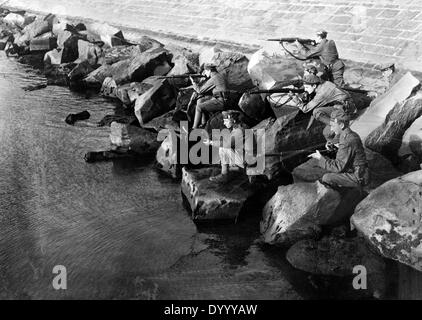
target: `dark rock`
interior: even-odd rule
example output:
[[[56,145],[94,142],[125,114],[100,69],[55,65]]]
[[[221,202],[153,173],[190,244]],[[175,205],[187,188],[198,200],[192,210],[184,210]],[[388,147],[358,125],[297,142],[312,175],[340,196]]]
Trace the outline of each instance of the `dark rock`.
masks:
[[[179,121],[175,120],[175,114],[176,112],[177,111],[173,110],[169,112],[150,121],[142,126],[147,129],[151,129],[157,132],[161,131],[159,130],[172,129],[178,131],[180,130],[179,125]],[[187,119],[181,119],[181,121],[187,121]]]
[[[140,38],[136,38],[131,42],[138,46],[141,52],[143,52],[153,48],[157,48],[164,47],[164,45],[158,41],[154,39],[147,36],[141,36]]]
[[[267,101],[263,99],[261,95],[255,94],[244,93],[241,98],[239,102],[239,108],[250,118],[258,122],[259,122],[269,117],[270,112],[268,109],[268,105]]]
[[[420,231],[422,211],[422,170],[410,173],[387,182],[371,192],[369,196],[358,205],[351,219],[352,224],[379,253],[388,258],[396,260],[417,270],[422,271],[422,235]]]
[[[84,160],[88,163],[93,163],[98,162],[109,161],[114,159],[131,158],[137,156],[137,154],[132,151],[124,150],[108,150],[110,151],[89,152],[87,152],[84,156]]]
[[[73,34],[64,42],[64,46],[63,50],[61,63],[69,63],[73,62],[79,58],[79,49],[78,44],[80,40],[86,40],[86,37],[84,37],[79,34]]]
[[[45,74],[47,78],[47,84],[50,85],[64,86],[68,86],[70,85],[69,74],[76,66],[76,64],[72,63],[67,63],[69,64],[53,65],[47,69],[44,70]]]
[[[369,134],[365,142],[366,147],[383,155],[395,163],[397,163],[398,156],[398,152],[402,144],[403,137],[406,131],[416,119],[422,115],[422,93],[418,93],[417,95],[410,98],[401,103],[397,103],[386,116],[384,123]]]
[[[192,219],[197,220],[221,220],[219,219],[237,220],[238,216],[246,201],[251,195],[247,177],[241,173],[233,173],[230,183],[224,184],[218,184],[209,180],[210,176],[218,174],[221,168],[205,168],[203,169],[187,170],[183,168],[182,181],[182,191],[190,206],[192,213]]]
[[[205,49],[200,52],[199,62],[202,64],[207,63],[213,63],[217,65],[217,69],[221,74],[225,75],[228,83],[229,90],[232,90],[242,92],[253,87],[254,86],[252,82],[251,78],[248,72],[248,68],[249,60],[244,54],[237,52],[224,52],[214,48],[211,49]]]
[[[112,145],[119,147],[127,148],[132,151],[140,155],[151,154],[155,153],[160,146],[160,144],[157,140],[157,135],[154,133],[145,129],[130,125],[116,122],[112,122],[110,128],[111,126],[111,132],[110,137]]]
[[[88,87],[97,88],[101,88],[106,78],[111,78],[118,84],[122,84],[128,81],[127,70],[130,64],[130,59],[126,59],[128,60],[123,60],[115,63],[111,65],[103,65],[92,72],[84,79],[84,81]]]
[[[137,54],[138,54],[142,52],[138,46],[117,46],[105,49],[104,54],[104,58],[105,64],[110,65],[111,65],[119,61],[120,61],[132,58]]]
[[[140,54],[135,56],[131,61],[127,71],[129,80],[134,81],[141,82],[145,79],[151,76],[155,75],[159,76],[164,75],[170,70],[167,70],[161,73],[156,73],[156,68],[165,64],[171,65],[172,55],[166,50],[162,48],[152,48]]]
[[[93,65],[87,60],[85,60],[77,65],[69,72],[68,76],[71,82],[79,82],[98,67],[97,65]]]
[[[165,79],[153,79],[153,87],[143,94],[136,99],[135,106],[135,114],[138,119],[139,123],[142,125],[152,120],[153,119],[162,115],[175,108],[176,100],[176,94],[174,90]]]
[[[261,221],[260,228],[263,240],[267,243],[283,246],[288,246],[300,240],[308,238],[316,238],[320,232],[320,226],[325,224],[327,220],[331,217],[340,202],[340,193],[328,188],[318,182],[314,183],[302,183],[279,187],[278,191],[266,205],[263,211],[263,220]]]
[[[71,114],[66,117],[65,122],[70,125],[73,125],[78,121],[86,120],[90,118],[90,114],[88,111],[84,111],[76,114]]]
[[[154,86],[153,85],[148,83],[147,83],[131,82],[133,83],[121,85],[116,87],[115,93],[116,97],[125,105],[127,106],[131,106],[135,103],[139,96],[140,96],[145,93],[150,89]]]
[[[385,276],[386,266],[382,258],[368,250],[362,240],[358,238],[343,239],[335,237],[325,237],[318,241],[310,239],[303,240],[293,245],[287,252],[286,257],[291,265],[300,270],[317,275],[343,277],[352,278],[356,276],[354,269],[357,266],[365,266],[367,273],[367,287],[373,296],[378,297],[382,297],[386,292],[386,280]]]
[[[19,46],[24,46],[29,43],[29,41],[39,36],[48,32],[52,31],[52,25],[50,25],[48,21],[45,21],[41,19],[36,19],[35,21],[25,27],[22,31],[21,35],[17,37],[15,37],[15,44]]]
[[[399,150],[399,156],[403,157],[410,154],[414,155],[421,160],[418,162],[422,162],[422,116],[415,120],[403,136],[402,140],[402,144]]]

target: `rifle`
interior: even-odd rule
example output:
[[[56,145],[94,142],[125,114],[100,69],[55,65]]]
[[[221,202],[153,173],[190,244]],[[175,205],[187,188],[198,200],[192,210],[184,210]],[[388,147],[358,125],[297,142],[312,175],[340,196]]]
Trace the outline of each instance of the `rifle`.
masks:
[[[361,89],[354,88],[348,87],[341,87],[341,89],[351,92],[359,93],[364,94],[366,94],[370,92],[370,91],[365,90]]]
[[[187,75],[183,75],[165,76],[161,76],[157,78],[159,79],[186,79],[190,77],[195,78],[204,78],[207,76],[200,74],[185,74]]]
[[[296,41],[300,42],[303,45],[310,45],[315,46],[316,44],[315,40],[311,39],[306,39],[291,37],[289,38],[277,38],[267,39],[264,41],[272,41],[281,42],[279,43],[285,42],[292,43]]]
[[[291,93],[289,92],[296,93],[303,93],[306,91],[303,89],[295,89],[283,88],[279,88],[281,89],[265,90],[261,90],[251,91],[248,93],[253,94],[266,94],[283,93]]]
[[[312,151],[317,150],[322,154],[327,154],[331,152],[333,152],[332,151],[324,149],[325,150],[319,150],[314,148],[322,147],[324,145],[320,145],[304,149],[286,151],[286,152],[275,153],[271,153],[265,154],[265,157],[280,157],[283,159],[281,160],[286,160],[302,154],[304,153],[308,153]]]

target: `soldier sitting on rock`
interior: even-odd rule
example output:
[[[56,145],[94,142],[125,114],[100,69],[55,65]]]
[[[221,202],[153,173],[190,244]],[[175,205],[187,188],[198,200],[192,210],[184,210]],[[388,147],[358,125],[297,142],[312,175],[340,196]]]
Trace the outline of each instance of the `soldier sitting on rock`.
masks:
[[[329,159],[323,156],[317,151],[309,156],[319,161],[319,166],[328,171],[322,178],[322,183],[334,189],[345,188],[361,188],[369,183],[369,171],[366,156],[361,139],[358,134],[349,128],[350,117],[341,110],[335,110],[331,115],[331,129],[339,136],[338,151],[335,159]]]
[[[298,41],[295,42],[296,45],[303,55],[304,54],[306,59],[318,58],[319,57],[322,63],[326,66],[326,70],[328,77],[328,79],[341,88],[344,84],[344,78],[343,78],[345,66],[342,60],[339,59],[339,57],[335,42],[332,40],[327,40],[327,31],[321,30],[316,33],[316,42],[317,44],[314,48],[308,49],[305,47]]]
[[[206,124],[206,114],[211,112],[222,111],[226,109],[228,97],[227,83],[225,77],[217,71],[217,67],[212,64],[206,64],[204,67],[204,73],[207,78],[209,78],[205,83],[200,86],[190,77],[194,90],[201,96],[212,95],[211,99],[202,98],[198,99],[196,107],[194,121],[192,129],[195,129]]]
[[[241,112],[230,110],[228,111],[223,111],[223,119],[225,127],[230,130],[230,137],[222,142],[211,141],[207,140],[203,143],[216,147],[219,147],[219,155],[221,163],[221,174],[210,178],[211,182],[225,183],[230,180],[230,167],[236,167],[245,168],[244,154],[245,144],[245,132],[246,126],[240,119]]]

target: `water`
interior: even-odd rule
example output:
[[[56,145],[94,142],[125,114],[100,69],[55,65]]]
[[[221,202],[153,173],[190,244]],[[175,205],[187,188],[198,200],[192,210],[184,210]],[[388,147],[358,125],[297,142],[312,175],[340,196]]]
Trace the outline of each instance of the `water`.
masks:
[[[94,125],[103,117],[116,111],[117,105],[98,97],[87,98],[84,94],[71,93],[67,88],[51,87],[27,93],[20,88],[44,80],[36,71],[1,55],[0,66],[0,299],[293,299],[359,297],[344,291],[351,285],[335,280],[323,289],[313,286],[307,274],[293,269],[285,260],[285,250],[258,245],[260,211],[252,205],[238,225],[195,226],[183,206],[179,184],[162,176],[153,169],[153,158],[125,160],[87,165],[82,158],[85,152],[109,149],[109,127],[98,128]],[[64,265],[68,273],[67,290],[57,291],[52,287],[53,269],[57,265]],[[64,121],[66,115],[88,109],[92,118],[69,127]]]

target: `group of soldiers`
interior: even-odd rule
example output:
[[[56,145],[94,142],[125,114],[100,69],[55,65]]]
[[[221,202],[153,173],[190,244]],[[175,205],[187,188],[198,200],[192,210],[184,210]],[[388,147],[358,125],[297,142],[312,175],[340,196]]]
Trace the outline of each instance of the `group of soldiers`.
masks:
[[[326,149],[337,151],[334,159],[323,156],[318,150],[308,157],[318,160],[319,165],[327,171],[320,182],[331,188],[360,188],[369,183],[369,173],[368,164],[361,139],[358,134],[350,129],[350,122],[357,114],[357,109],[350,94],[345,87],[344,80],[344,73],[345,65],[339,57],[335,42],[327,39],[327,31],[321,30],[316,33],[316,45],[311,48],[306,47],[296,40],[297,48],[306,60],[319,58],[324,68],[322,75],[313,64],[305,65],[304,77],[300,77],[305,93],[304,95],[290,93],[290,100],[304,113],[312,113],[310,125],[314,119],[325,124],[324,135],[327,141]],[[217,71],[217,66],[207,63],[204,67],[204,73],[207,80],[200,85],[192,78],[190,78],[194,90],[202,97],[196,101],[195,114],[192,125],[193,129],[202,128],[206,124],[208,114],[222,111],[225,127],[232,131],[232,138],[227,145],[210,141],[206,141],[207,144],[220,148],[221,174],[210,178],[211,181],[220,182],[226,182],[230,180],[230,167],[244,167],[243,154],[244,150],[236,150],[234,144],[235,139],[244,134],[245,126],[240,119],[241,112],[231,110],[227,110],[228,88],[225,77]],[[381,94],[387,90],[392,83],[395,73],[395,63],[389,63],[380,67],[386,86],[372,95]]]

